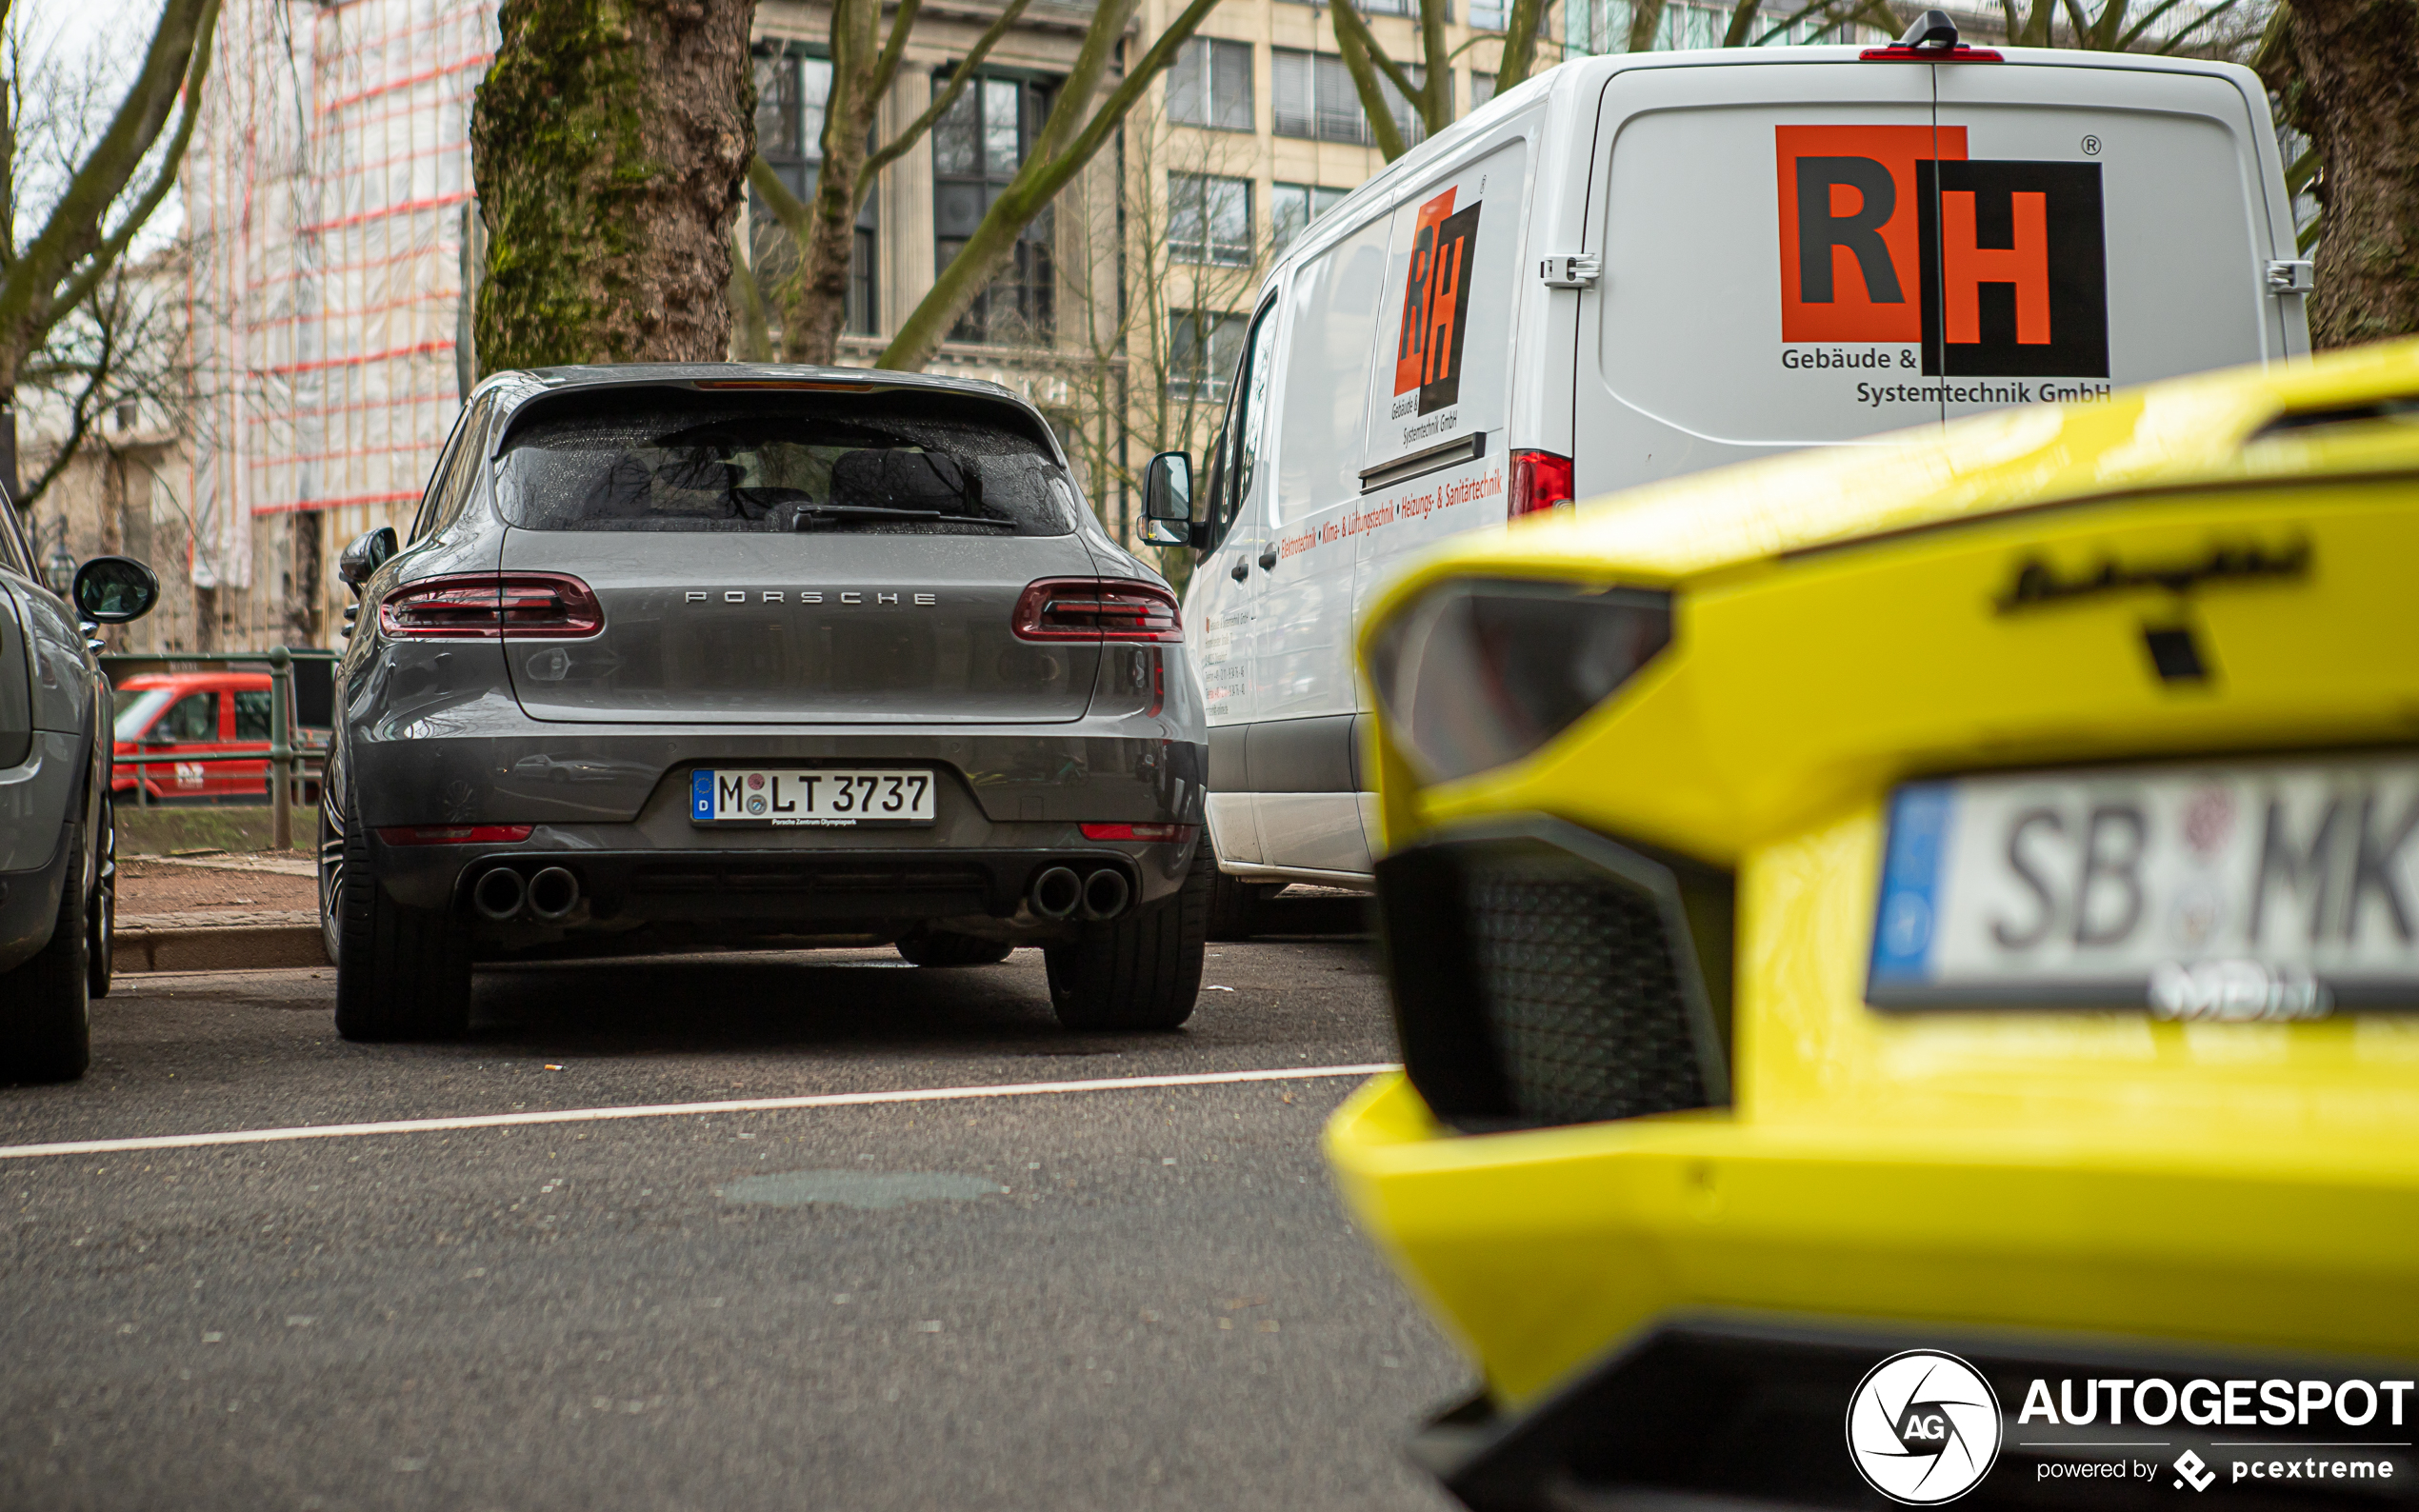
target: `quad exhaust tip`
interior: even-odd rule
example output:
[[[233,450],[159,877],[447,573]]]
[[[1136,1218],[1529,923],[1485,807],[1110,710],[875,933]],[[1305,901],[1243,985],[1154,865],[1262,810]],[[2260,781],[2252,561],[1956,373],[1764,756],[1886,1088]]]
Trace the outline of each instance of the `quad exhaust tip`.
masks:
[[[526,916],[547,923],[560,922],[573,911],[581,898],[580,885],[574,874],[560,865],[542,868],[525,882],[518,870],[509,865],[494,865],[480,875],[471,885],[471,900],[479,914],[499,924]]]
[[[548,866],[538,871],[528,883],[527,899],[529,911],[537,919],[547,922],[560,921],[570,913],[579,902],[580,888],[576,876],[562,866]]]
[[[1130,888],[1122,871],[1112,867],[1105,867],[1092,872],[1084,882],[1082,897],[1082,912],[1087,921],[1102,921],[1111,919],[1124,912],[1130,898]]]
[[[520,912],[527,901],[527,889],[518,872],[508,866],[496,866],[483,873],[474,883],[471,894],[473,905],[481,914],[491,921],[502,922],[510,920]]]
[[[1060,920],[1071,916],[1084,903],[1085,885],[1071,868],[1062,865],[1053,865],[1042,871],[1032,883],[1030,895],[1033,911],[1046,919]]]

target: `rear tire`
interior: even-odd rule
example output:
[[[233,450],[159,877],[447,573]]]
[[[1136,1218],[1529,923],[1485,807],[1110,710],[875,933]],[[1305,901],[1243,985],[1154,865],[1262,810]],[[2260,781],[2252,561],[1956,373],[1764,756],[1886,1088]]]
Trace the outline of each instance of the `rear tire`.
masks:
[[[376,873],[368,828],[360,823],[357,795],[348,793],[341,836],[323,851],[322,893],[333,904],[337,974],[335,1024],[341,1037],[357,1042],[461,1039],[468,1033],[470,1013],[470,939],[469,927],[447,914],[401,905],[387,894]],[[332,850],[340,862],[332,877],[328,874],[328,850]]]
[[[1210,846],[1198,845],[1186,881],[1175,895],[1113,921],[1087,925],[1076,940],[1044,946],[1053,1008],[1061,1025],[1073,1030],[1171,1030],[1186,1023],[1194,1009],[1200,986],[1208,914],[1216,867]]]
[[[63,885],[52,935],[39,954],[0,977],[0,1083],[55,1083],[78,1080],[89,1066],[90,972],[87,879],[90,876],[83,850],[86,835],[80,823],[69,832],[70,863]]]
[[[919,929],[896,941],[896,950],[907,962],[921,967],[954,967],[990,965],[1005,961],[1014,948],[1011,943],[937,930]]]

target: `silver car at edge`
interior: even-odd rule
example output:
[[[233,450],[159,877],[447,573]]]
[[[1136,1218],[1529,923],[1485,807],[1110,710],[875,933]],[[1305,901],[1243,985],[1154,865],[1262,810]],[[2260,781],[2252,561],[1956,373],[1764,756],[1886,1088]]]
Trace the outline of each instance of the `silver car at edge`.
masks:
[[[883,944],[921,965],[982,965],[1023,945],[1043,946],[1056,1016],[1074,1029],[1172,1028],[1190,1016],[1199,987],[1209,874],[1199,838],[1207,759],[1204,711],[1169,585],[1099,527],[1040,412],[993,384],[849,369],[722,364],[569,368],[500,374],[475,390],[438,463],[407,542],[375,530],[347,547],[339,570],[356,591],[320,826],[320,916],[338,974],[337,1027],[356,1041],[464,1035],[474,963],[692,949]]]
[[[76,569],[68,596],[73,607],[43,584],[13,503],[0,490],[0,1082],[59,1082],[81,1077],[90,1059],[90,1001],[110,991],[114,921],[115,835],[110,798],[113,752],[111,694],[97,660],[99,626],[127,623],[149,611],[158,597],[158,581],[143,564],[125,557],[96,557]]]

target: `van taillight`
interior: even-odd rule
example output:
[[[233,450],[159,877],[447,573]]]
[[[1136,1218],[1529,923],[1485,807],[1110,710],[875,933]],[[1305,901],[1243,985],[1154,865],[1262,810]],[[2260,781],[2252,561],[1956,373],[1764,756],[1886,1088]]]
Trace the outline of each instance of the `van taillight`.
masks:
[[[575,639],[599,634],[605,625],[600,604],[585,582],[566,574],[519,572],[452,574],[408,583],[389,592],[379,603],[380,631],[390,638]]]
[[[1510,454],[1510,475],[1508,512],[1512,519],[1571,505],[1573,498],[1573,465],[1571,459],[1544,451],[1514,449]]]
[[[1019,638],[1033,641],[1181,642],[1183,633],[1177,602],[1168,590],[1153,585],[1129,580],[1085,579],[1052,579],[1034,582],[1022,593],[1015,608],[1011,627]]]

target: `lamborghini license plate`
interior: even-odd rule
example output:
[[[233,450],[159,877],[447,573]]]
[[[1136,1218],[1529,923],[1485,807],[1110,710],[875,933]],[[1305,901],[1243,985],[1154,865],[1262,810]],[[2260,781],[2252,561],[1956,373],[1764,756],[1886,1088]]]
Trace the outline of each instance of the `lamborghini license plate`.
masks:
[[[1907,784],[1892,794],[1867,999],[1883,1007],[2020,1006],[2136,1007],[2165,1018],[2279,1022],[2321,1018],[2337,1009],[2419,1006],[2419,759],[2398,754],[2331,760],[2122,767],[1984,776]]]

